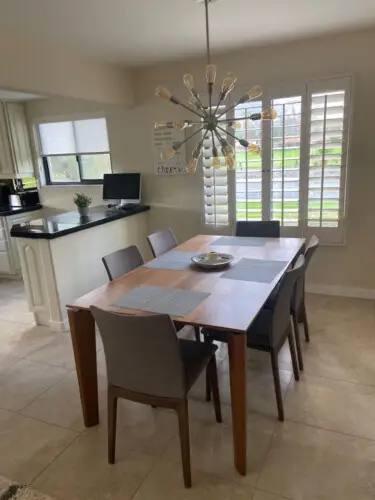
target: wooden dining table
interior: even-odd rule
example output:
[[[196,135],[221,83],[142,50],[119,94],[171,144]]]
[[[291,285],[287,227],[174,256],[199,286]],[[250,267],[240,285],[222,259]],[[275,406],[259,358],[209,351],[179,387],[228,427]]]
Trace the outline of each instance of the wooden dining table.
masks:
[[[73,347],[85,427],[96,426],[99,421],[95,323],[89,307],[93,305],[122,314],[143,315],[148,313],[137,310],[132,310],[111,306],[121,297],[140,285],[169,287],[209,293],[208,297],[186,316],[171,317],[173,320],[189,325],[219,329],[227,332],[233,433],[234,463],[237,470],[241,475],[246,475],[246,414],[246,332],[286,270],[295,260],[304,248],[305,240],[297,238],[280,238],[266,239],[265,243],[257,246],[227,246],[211,245],[219,236],[205,235],[198,235],[180,245],[172,250],[200,253],[210,251],[229,253],[234,256],[233,264],[244,258],[284,261],[284,266],[271,283],[264,283],[220,278],[225,271],[208,272],[192,267],[182,270],[169,270],[142,266],[122,277],[90,292],[67,305]]]

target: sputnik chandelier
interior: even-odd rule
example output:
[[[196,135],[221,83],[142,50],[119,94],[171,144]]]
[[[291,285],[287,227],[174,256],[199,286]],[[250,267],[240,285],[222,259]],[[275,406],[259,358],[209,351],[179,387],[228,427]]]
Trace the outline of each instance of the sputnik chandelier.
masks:
[[[158,97],[169,100],[174,104],[181,106],[198,117],[198,121],[191,120],[163,121],[155,123],[155,129],[159,130],[172,128],[183,130],[193,127],[199,128],[182,141],[173,143],[172,148],[162,152],[162,160],[169,160],[179,151],[181,147],[201,132],[201,138],[194,150],[186,168],[188,173],[193,173],[197,170],[198,161],[202,153],[204,141],[211,138],[212,142],[212,149],[213,167],[221,167],[221,156],[225,158],[225,163],[228,169],[235,169],[235,150],[225,137],[229,136],[247,150],[257,153],[261,152],[259,146],[255,144],[250,144],[245,138],[238,138],[235,134],[228,130],[228,126],[236,128],[236,123],[245,120],[257,121],[262,120],[272,120],[276,118],[276,111],[271,108],[240,118],[227,118],[229,112],[237,106],[258,98],[263,94],[260,86],[255,86],[248,91],[237,101],[232,105],[226,105],[225,101],[234,89],[237,79],[231,72],[227,74],[222,83],[218,95],[217,103],[213,105],[214,86],[216,79],[217,70],[215,65],[211,64],[208,5],[214,0],[204,0],[205,8],[207,60],[206,71],[206,79],[208,98],[208,106],[204,106],[196,89],[193,74],[184,74],[183,81],[190,93],[190,98],[187,105],[183,103],[166,88],[162,86],[158,86],[155,93]],[[219,155],[218,144],[223,155]]]

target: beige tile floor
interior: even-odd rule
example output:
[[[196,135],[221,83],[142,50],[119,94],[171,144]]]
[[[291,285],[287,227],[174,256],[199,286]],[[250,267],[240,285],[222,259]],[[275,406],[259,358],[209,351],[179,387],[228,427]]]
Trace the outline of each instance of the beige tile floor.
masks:
[[[282,424],[277,421],[272,379],[268,354],[248,352],[248,475],[240,477],[233,468],[229,385],[226,347],[222,346],[219,353],[219,374],[224,421],[221,425],[215,423],[211,406],[204,401],[204,380],[199,380],[191,395],[190,413],[193,489],[183,489],[176,418],[172,412],[122,401],[119,408],[117,461],[113,467],[106,463],[105,392],[106,380],[104,358],[100,342],[98,347],[99,384],[101,425],[85,430],[82,420],[70,338],[67,334],[56,334],[43,327],[35,327],[27,308],[22,285],[18,282],[0,282],[0,474],[16,481],[29,483],[36,489],[59,500],[97,500],[101,499],[144,500],[175,499],[224,500],[375,500],[375,302],[363,300],[308,296],[308,307],[311,329],[311,344],[304,343],[305,372],[297,384],[293,379],[287,347],[280,354],[281,375],[285,407],[286,421]]]

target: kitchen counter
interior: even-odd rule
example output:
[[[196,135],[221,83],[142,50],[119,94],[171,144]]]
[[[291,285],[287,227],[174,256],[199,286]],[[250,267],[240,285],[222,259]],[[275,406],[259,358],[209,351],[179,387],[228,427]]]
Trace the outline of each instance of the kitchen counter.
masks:
[[[102,257],[131,245],[136,245],[146,260],[151,256],[147,242],[150,206],[138,206],[128,210],[120,210],[108,209],[104,206],[91,208],[89,215],[82,219],[76,211],[40,218],[15,224],[11,229],[10,243],[16,247],[14,254],[19,256],[29,309],[34,315],[36,324],[48,326],[52,331],[66,331],[69,327],[67,319],[66,304],[74,302],[77,298],[100,286],[108,284],[108,277],[102,261]],[[3,218],[10,222],[13,217]]]
[[[19,238],[46,239],[50,240],[93,227],[151,210],[149,205],[139,205],[128,209],[117,209],[100,206],[90,208],[89,215],[82,218],[77,211],[69,212],[57,215],[37,219],[21,224],[13,226],[11,230],[11,236]]]
[[[33,206],[28,206],[24,207],[7,205],[5,206],[1,206],[0,204],[0,217],[7,216],[16,215],[20,214],[34,211],[42,209],[42,207],[39,203],[39,205]]]

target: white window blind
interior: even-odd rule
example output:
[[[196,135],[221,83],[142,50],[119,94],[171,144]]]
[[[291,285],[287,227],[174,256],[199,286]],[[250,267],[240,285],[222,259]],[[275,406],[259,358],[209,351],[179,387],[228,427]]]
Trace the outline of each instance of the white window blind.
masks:
[[[263,177],[262,172],[263,168],[261,155],[246,151],[238,142],[236,145],[236,220],[262,220],[263,197],[262,196],[262,185]],[[237,127],[234,134],[239,138],[245,139],[250,143],[262,147],[262,126],[261,121],[242,120],[237,122]],[[242,104],[235,108],[235,119],[242,118],[262,111],[262,101],[251,101],[250,103]]]
[[[203,170],[204,198],[204,215],[205,225],[224,226],[229,224],[228,187],[228,175],[224,157],[220,156],[221,167],[213,167],[212,136],[208,132],[203,144],[202,162]],[[221,147],[217,137],[214,137],[215,144],[220,155],[221,155]],[[226,135],[222,132],[221,136]]]
[[[277,117],[272,123],[271,148],[271,197],[270,218],[273,220],[279,220],[282,227],[291,226],[295,227],[299,226],[300,214],[299,215],[300,203],[300,177],[301,157],[300,153],[301,141],[301,108],[302,96],[291,96],[293,97],[280,98],[272,100],[272,106],[277,110]]]
[[[308,195],[307,224],[309,232],[315,232],[323,238],[333,242],[341,242],[345,210],[345,192],[349,128],[350,79],[337,79],[325,84],[312,84],[309,90],[309,132],[308,136],[309,146],[308,158],[309,162]]]
[[[109,153],[109,146],[106,122],[105,118],[92,119],[72,121],[66,121],[50,123],[43,123],[38,125],[40,138],[41,152],[43,156],[88,154]]]
[[[204,160],[205,174],[205,219],[207,223],[219,226],[237,220],[280,220],[283,236],[306,237],[317,234],[323,243],[339,244],[344,242],[345,202],[350,117],[351,77],[342,77],[264,88],[261,100],[239,105],[234,109],[234,117],[238,119],[272,106],[277,110],[277,118],[273,121],[238,121],[235,135],[261,147],[261,155],[246,151],[236,142],[236,171],[227,173],[225,169],[218,169],[216,178],[212,166],[211,147],[209,139]],[[223,197],[214,199],[215,193]]]

